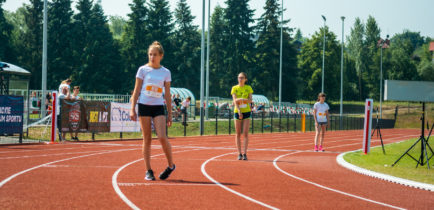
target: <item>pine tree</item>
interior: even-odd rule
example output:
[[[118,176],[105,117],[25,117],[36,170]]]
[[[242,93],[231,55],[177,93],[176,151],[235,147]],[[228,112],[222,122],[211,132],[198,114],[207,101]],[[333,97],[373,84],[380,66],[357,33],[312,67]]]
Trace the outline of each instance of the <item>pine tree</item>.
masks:
[[[224,18],[224,10],[221,6],[216,6],[210,20],[210,78],[214,78],[209,81],[211,89],[210,90],[210,95],[217,96],[227,97],[227,81],[233,81],[233,75],[229,75],[225,68],[225,59],[227,43],[225,42],[224,35],[224,31],[227,24],[226,20]]]
[[[365,41],[365,45],[367,49],[366,54],[367,52],[365,64],[366,66],[367,80],[365,80],[368,97],[379,99],[379,89],[380,83],[379,85],[380,71],[380,51],[377,45],[378,40],[380,39],[380,35],[381,31],[377,24],[375,19],[371,16],[369,16],[365,27],[366,27],[365,32],[366,36]]]
[[[13,26],[6,20],[4,12],[2,5],[5,1],[6,0],[0,0],[0,43],[2,43],[0,46],[0,61],[4,61],[13,62],[16,60],[14,58],[13,45],[11,41],[11,35],[13,28]]]
[[[48,56],[47,85],[48,89],[56,89],[60,82],[71,76],[73,71],[72,42],[74,35],[71,31],[72,26],[72,18],[73,12],[71,6],[71,0],[53,0],[49,5],[49,18],[48,29],[49,33],[48,40],[48,50],[47,54]]]
[[[175,13],[175,19],[176,29],[174,33],[174,45],[176,49],[173,53],[176,64],[172,69],[172,85],[178,87],[184,87],[191,90],[194,94],[199,95],[198,89],[200,78],[197,76],[200,71],[200,66],[198,65],[200,62],[200,35],[198,31],[198,26],[193,25],[194,16],[191,15],[191,11],[185,0],[179,0]]]
[[[121,62],[119,58],[119,50],[114,42],[113,37],[109,29],[107,19],[103,12],[101,5],[98,3],[92,6],[92,2],[88,0],[80,0],[77,6],[78,14],[74,16],[75,22],[75,33],[78,35],[76,43],[78,43],[75,54],[79,56],[79,66],[77,66],[78,71],[73,77],[82,88],[80,88],[87,92],[110,93],[118,92],[125,89],[122,82],[125,74],[119,73],[119,69],[122,69]]]
[[[225,64],[225,70],[227,73],[227,78],[223,78],[225,82],[222,88],[225,90],[224,97],[230,96],[230,92],[231,86],[235,84],[238,73],[245,72],[249,75],[252,75],[254,66],[252,64],[254,44],[252,40],[253,36],[253,27],[251,24],[254,22],[253,15],[255,11],[249,8],[249,0],[226,0],[225,2],[227,6],[224,10],[224,14],[226,22],[226,25],[224,33],[224,42],[227,43],[225,49],[226,53],[224,54]],[[251,78],[253,77],[249,76],[247,77]]]
[[[124,33],[121,40],[122,46],[121,52],[123,60],[125,61],[125,65],[126,85],[129,90],[133,90],[135,80],[135,76],[139,67],[140,66],[147,62],[147,53],[148,47],[151,41],[148,25],[148,9],[145,4],[147,2],[144,0],[132,0],[134,1],[129,5],[132,13],[128,14],[129,19],[126,25]]]
[[[22,42],[22,50],[19,62],[21,66],[30,71],[32,74],[30,81],[30,89],[41,89],[42,65],[42,34],[43,12],[43,2],[40,0],[30,0],[30,5],[25,5],[25,21],[27,29],[23,35]]]
[[[264,8],[265,12],[262,15],[258,24],[258,39],[256,43],[256,55],[258,67],[260,70],[253,75],[253,85],[269,98],[273,100],[278,100],[279,92],[279,83],[278,83],[280,75],[279,66],[280,68],[280,45],[281,25],[283,26],[290,21],[286,20],[281,24],[279,19],[280,19],[282,12],[277,1],[275,0],[267,0]],[[289,34],[294,29],[285,27],[283,28],[282,57],[282,95],[283,101],[295,101],[296,97],[296,83],[295,79],[296,75],[296,52]]]
[[[161,61],[162,65],[166,67],[170,70],[175,68],[176,66],[173,55],[174,51],[172,40],[174,25],[172,19],[172,15],[169,6],[169,2],[166,0],[150,0],[148,7],[149,9],[148,24],[151,42],[155,41],[159,41],[162,45],[164,49],[165,53],[163,60]]]

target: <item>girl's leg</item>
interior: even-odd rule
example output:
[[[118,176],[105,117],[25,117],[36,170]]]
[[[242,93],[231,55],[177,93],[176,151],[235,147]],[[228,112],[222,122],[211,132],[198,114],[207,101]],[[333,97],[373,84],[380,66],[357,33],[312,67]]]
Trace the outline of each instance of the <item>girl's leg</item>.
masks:
[[[142,149],[145,165],[145,166],[147,170],[151,170],[150,158],[151,150],[151,142],[152,138],[151,134],[151,117],[139,117],[142,132],[143,140],[143,144]]]
[[[166,133],[166,116],[162,115],[154,117],[154,124],[157,134],[159,140],[164,152],[168,162],[169,167],[173,168],[173,161],[172,150],[170,142],[168,140]]]
[[[236,133],[235,140],[236,146],[239,154],[241,154],[241,138],[240,140],[241,132],[242,120],[239,120],[235,119],[234,121]]]
[[[320,146],[322,147],[323,142],[326,129],[327,125],[326,124],[322,124],[324,125],[321,125],[322,134],[321,137]]]
[[[321,131],[321,128],[319,124],[318,123],[315,127],[315,131],[316,131],[314,142],[315,148],[317,147],[318,143],[318,138]]]
[[[247,152],[248,144],[249,143],[248,136],[250,123],[250,119],[244,119],[246,120],[242,120],[243,131],[244,141],[244,154],[248,153]]]

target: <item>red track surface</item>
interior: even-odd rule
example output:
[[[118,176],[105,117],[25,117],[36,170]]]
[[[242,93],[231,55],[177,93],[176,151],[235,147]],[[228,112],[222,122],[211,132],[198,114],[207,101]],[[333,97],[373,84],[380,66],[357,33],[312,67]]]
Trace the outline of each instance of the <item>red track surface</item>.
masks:
[[[362,148],[363,131],[334,131],[326,133],[325,146],[326,152],[312,152],[314,133],[280,133],[251,135],[247,162],[236,160],[234,136],[215,136],[171,138],[177,169],[167,181],[144,181],[145,170],[141,152],[141,141],[123,141],[45,145],[0,146],[0,209],[126,209],[130,208],[153,209],[262,209],[270,208],[287,209],[388,209],[392,208],[429,209],[434,207],[434,193],[384,181],[355,173],[339,166],[336,162],[336,157],[339,153]],[[394,130],[382,130],[384,143],[390,143],[411,138],[418,137],[418,130]],[[157,141],[153,141],[152,154],[152,166],[157,176],[166,166],[166,160]],[[372,142],[372,146],[377,146],[379,142],[375,137]]]

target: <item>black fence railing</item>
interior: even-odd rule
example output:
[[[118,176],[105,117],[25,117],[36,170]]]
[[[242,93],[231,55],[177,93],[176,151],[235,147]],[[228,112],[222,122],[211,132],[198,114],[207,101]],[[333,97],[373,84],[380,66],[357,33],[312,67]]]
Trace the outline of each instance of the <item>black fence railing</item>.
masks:
[[[315,131],[315,125],[314,118],[312,115],[271,112],[255,112],[251,114],[249,132],[253,134],[256,133],[291,132],[310,131]],[[208,118],[205,122],[204,134],[208,135],[231,134],[235,133],[235,128],[233,118],[233,111],[230,109],[220,109],[216,108],[214,109],[210,109]],[[363,129],[363,124],[364,118],[347,115],[339,116],[332,115],[329,119],[330,120],[328,130],[356,130]],[[174,122],[175,126],[168,132],[170,133],[177,132],[172,129],[178,128],[177,124],[182,125],[183,136],[194,135],[201,135],[198,133],[199,119],[186,122]]]

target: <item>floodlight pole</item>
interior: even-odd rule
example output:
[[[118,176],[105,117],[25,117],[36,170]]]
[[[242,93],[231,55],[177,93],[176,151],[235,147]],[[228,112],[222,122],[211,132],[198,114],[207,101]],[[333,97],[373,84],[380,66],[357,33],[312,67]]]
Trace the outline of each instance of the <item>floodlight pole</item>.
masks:
[[[388,39],[389,35],[387,35],[386,38],[386,40],[381,40],[380,47],[380,119],[382,119],[382,92],[383,72],[382,66],[383,64],[383,50],[384,44]]]
[[[205,0],[203,0],[202,17],[202,29],[201,48],[201,63],[200,82],[200,105],[199,103],[200,109],[200,126],[199,124],[200,130],[200,135],[203,135],[204,127],[204,112],[203,108],[204,96],[204,62],[205,50],[204,52],[205,44]]]
[[[323,49],[322,66],[322,85],[321,92],[324,93],[324,71],[325,55],[325,46],[326,36],[325,32],[326,26],[326,18],[323,14],[322,17],[324,21],[324,25],[323,40]]]
[[[208,32],[207,33],[207,43],[206,68],[206,100],[205,105],[206,103],[205,110],[205,114],[207,121],[208,119],[208,111],[209,89],[209,65],[210,47],[210,0],[208,0],[208,18],[207,22],[208,26],[207,27]]]
[[[279,72],[279,117],[281,113],[281,104],[282,80],[282,52],[283,34],[283,0],[282,0],[281,9],[281,26],[280,43],[280,55]]]
[[[344,49],[344,23],[345,17],[343,16],[341,17],[342,23],[342,37],[341,54],[341,76],[340,93],[340,125],[340,129],[342,129],[342,125],[343,107],[343,67]]]
[[[45,115],[46,111],[45,100],[47,81],[47,11],[48,9],[47,4],[47,0],[44,0],[44,4],[43,23],[43,46],[42,65],[42,85],[41,90],[42,88],[41,107],[41,118],[46,116]]]

